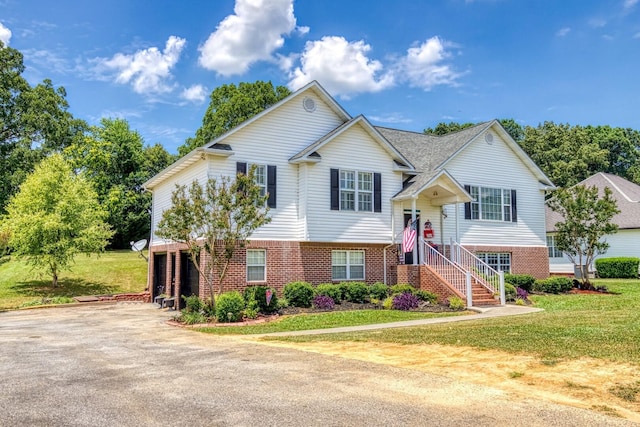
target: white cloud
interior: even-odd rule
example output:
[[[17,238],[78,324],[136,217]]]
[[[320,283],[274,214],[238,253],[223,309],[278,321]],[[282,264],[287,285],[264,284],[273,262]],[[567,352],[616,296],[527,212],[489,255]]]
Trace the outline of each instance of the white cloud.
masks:
[[[404,117],[402,113],[397,112],[393,112],[386,115],[368,115],[368,118],[375,122],[384,123],[411,123],[412,120]]]
[[[10,29],[6,27],[1,23],[0,24],[0,41],[6,46],[8,46],[12,35],[12,33]]]
[[[296,26],[296,30],[300,36],[305,35],[309,33],[310,29],[310,27],[306,26],[298,26],[297,28]]]
[[[59,74],[66,74],[74,71],[74,66],[71,66],[67,59],[54,52],[45,50],[25,49],[23,53],[26,61],[38,68],[42,70],[52,71]]]
[[[332,94],[347,97],[352,94],[367,92],[377,92],[393,85],[393,76],[389,73],[380,75],[384,67],[379,61],[368,58],[367,53],[371,50],[370,46],[363,41],[349,42],[342,37],[332,36],[327,36],[318,41],[310,41],[306,43],[304,51],[301,55],[300,60],[301,66],[290,72],[289,88],[295,90],[316,79]]]
[[[464,74],[455,71],[451,65],[444,62],[453,56],[447,49],[456,47],[455,44],[445,41],[436,36],[429,39],[420,45],[408,49],[406,56],[402,58],[396,66],[396,72],[402,79],[407,81],[412,87],[419,87],[427,91],[436,86],[441,85],[458,86],[457,80]]]
[[[226,76],[245,73],[252,63],[263,60],[271,60],[273,52],[282,47],[284,43],[283,35],[289,35],[296,27],[296,19],[293,12],[293,0],[237,0],[234,9],[235,14],[227,16],[199,49],[200,53],[199,64],[206,69],[214,70],[221,75]],[[303,29],[308,27],[299,27]]]
[[[567,27],[563,27],[565,28],[562,28],[556,32],[556,36],[561,37],[563,37],[567,35],[571,30],[571,28]]]
[[[601,18],[593,18],[588,21],[588,25],[593,28],[601,28],[607,25],[607,21]]]
[[[624,9],[628,9],[632,8],[637,4],[639,0],[624,0],[623,7]]]
[[[632,38],[636,39],[640,39],[640,32],[635,33],[632,37]]]
[[[208,90],[203,85],[197,84],[183,90],[180,96],[184,99],[191,102],[198,103],[202,103],[206,99]]]
[[[118,53],[110,59],[98,58],[92,61],[96,63],[95,71],[100,75],[115,72],[115,82],[122,84],[131,83],[135,92],[142,94],[149,94],[170,92],[174,88],[166,82],[172,78],[171,70],[177,62],[186,43],[185,39],[170,35],[162,52],[156,47],[139,50],[133,54],[126,54]]]

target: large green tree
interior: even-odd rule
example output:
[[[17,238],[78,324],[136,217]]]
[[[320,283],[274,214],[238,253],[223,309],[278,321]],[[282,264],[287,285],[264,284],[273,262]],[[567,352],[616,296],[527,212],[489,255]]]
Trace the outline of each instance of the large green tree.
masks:
[[[566,189],[561,189],[555,192],[552,198],[547,202],[550,208],[562,216],[564,220],[555,224],[556,232],[555,239],[556,247],[567,255],[573,263],[581,268],[583,285],[588,286],[589,280],[584,267],[591,265],[597,255],[605,253],[609,246],[604,237],[617,232],[618,226],[612,222],[613,217],[620,212],[609,188],[606,186],[601,197],[596,186],[590,187],[582,185],[577,185]]]
[[[59,273],[70,267],[76,254],[101,252],[105,247],[112,233],[104,219],[106,214],[98,202],[97,196],[90,183],[82,176],[74,173],[70,164],[59,154],[55,154],[42,161],[20,186],[20,191],[10,199],[7,209],[8,214],[0,228],[10,232],[9,244],[13,249],[16,256],[25,257],[34,268],[46,271],[52,278],[53,287],[57,286]]]
[[[187,139],[183,145],[179,147],[179,154],[182,156],[207,143],[286,97],[291,93],[285,86],[274,86],[271,82],[257,81],[253,83],[240,82],[238,86],[234,84],[226,84],[214,89],[210,95],[210,103],[202,121],[202,125],[196,132],[195,137]]]
[[[15,194],[20,185],[38,162],[52,152],[57,152],[82,136],[86,128],[86,123],[81,120],[74,119],[67,109],[66,93],[63,87],[55,88],[50,80],[45,80],[41,83],[32,87],[22,75],[24,71],[23,56],[18,50],[4,46],[0,41],[0,213],[4,212],[6,203],[10,196]]]
[[[209,287],[211,307],[215,307],[214,295],[221,293],[230,262],[236,249],[245,245],[248,238],[257,228],[269,223],[271,219],[268,215],[269,209],[266,205],[268,195],[261,195],[261,188],[255,182],[255,166],[249,170],[247,175],[240,173],[233,179],[223,176],[218,180],[210,178],[204,187],[195,180],[189,188],[178,185],[172,195],[172,206],[164,211],[156,232],[159,237],[184,244],[194,265]],[[200,253],[205,250],[204,263],[200,263]]]
[[[107,221],[115,232],[110,247],[117,248],[128,248],[129,242],[148,237],[150,225],[151,195],[142,188],[143,183],[171,163],[173,159],[161,145],[145,146],[143,139],[138,132],[132,130],[126,120],[103,118],[98,126],[92,126],[85,138],[67,148],[64,152],[71,160],[76,169],[82,171],[93,184],[97,192],[99,201],[107,211]]]

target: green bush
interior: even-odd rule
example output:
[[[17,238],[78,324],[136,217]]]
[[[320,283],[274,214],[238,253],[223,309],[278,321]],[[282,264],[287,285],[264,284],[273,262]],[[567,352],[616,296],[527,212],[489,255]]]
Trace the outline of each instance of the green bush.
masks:
[[[460,298],[455,296],[449,298],[449,308],[450,308],[454,310],[463,310],[465,307],[465,302]]]
[[[245,302],[241,294],[236,291],[232,291],[221,294],[216,301],[216,317],[219,322],[236,322],[242,320],[242,314],[245,307]]]
[[[311,307],[315,292],[313,287],[310,283],[301,281],[291,282],[285,285],[284,290],[284,296],[287,300],[289,305],[295,307]]]
[[[383,309],[387,310],[391,310],[393,306],[393,297],[388,297],[383,301],[382,305]]]
[[[319,284],[315,289],[316,295],[328,296],[328,297],[332,298],[334,302],[339,304],[342,299],[342,290],[341,286],[337,284],[326,283],[324,284]]]
[[[366,283],[360,282],[347,282],[345,290],[345,300],[354,303],[364,303],[369,295],[369,288]]]
[[[243,293],[244,300],[248,306],[252,300],[256,301],[258,310],[260,313],[271,314],[278,310],[278,300],[275,289],[264,286],[250,286],[245,289]],[[266,293],[267,289],[271,289],[272,295],[270,302],[270,304],[267,304]],[[252,307],[248,307],[251,311]]]
[[[197,295],[185,296],[183,294],[182,298],[185,303],[185,307],[182,312],[191,313],[200,313],[205,309],[205,304]]]
[[[537,292],[551,293],[554,294],[565,293],[569,291],[573,288],[573,282],[571,279],[564,277],[551,277],[551,278],[540,280],[536,280],[534,286],[534,290]]]
[[[434,304],[438,301],[438,296],[434,293],[428,291],[417,289],[415,291],[414,289],[414,294],[419,300],[428,302]]]
[[[369,286],[369,294],[371,299],[376,299],[381,300],[385,299],[388,295],[389,291],[389,287],[383,283],[378,282]]]
[[[413,294],[416,290],[416,288],[409,284],[397,284],[390,287],[390,294],[392,295],[404,293],[411,293]]]
[[[504,273],[504,279],[505,283],[511,283],[514,287],[518,287],[527,291],[527,292],[531,292],[533,290],[536,279],[532,276],[527,274],[514,274]]]
[[[599,278],[638,278],[638,271],[640,263],[640,258],[632,257],[614,257],[612,258],[600,258],[595,261],[595,265]]]
[[[183,311],[179,317],[179,321],[185,324],[190,325],[204,323],[208,320],[206,316],[200,312],[189,312]]]
[[[506,301],[515,301],[516,299],[517,292],[516,291],[516,287],[510,283],[505,282],[504,284],[505,288],[505,297]]]

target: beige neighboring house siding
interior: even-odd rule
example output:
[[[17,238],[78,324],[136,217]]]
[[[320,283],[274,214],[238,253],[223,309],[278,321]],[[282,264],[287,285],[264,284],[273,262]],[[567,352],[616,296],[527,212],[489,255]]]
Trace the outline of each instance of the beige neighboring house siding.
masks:
[[[517,246],[546,246],[544,212],[544,193],[538,179],[505,142],[498,133],[489,129],[477,137],[465,148],[443,167],[462,185],[516,190],[517,210],[517,223],[500,221],[474,220],[465,220],[464,204],[447,206],[448,218],[444,220],[445,241],[456,236],[455,219],[454,213],[457,207],[459,226],[459,241],[464,245]],[[486,143],[484,134],[490,133],[493,139],[491,144]]]

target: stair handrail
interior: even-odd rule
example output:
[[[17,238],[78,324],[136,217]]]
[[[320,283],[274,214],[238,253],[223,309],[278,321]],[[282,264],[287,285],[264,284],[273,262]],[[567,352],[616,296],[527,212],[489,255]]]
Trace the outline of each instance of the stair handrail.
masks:
[[[471,274],[457,265],[428,243],[421,237],[420,240],[420,245],[423,250],[423,262],[434,270],[459,293],[466,297],[467,301],[467,306],[472,306],[471,278]]]
[[[496,270],[462,246],[457,242],[452,239],[451,241],[450,256],[452,261],[466,271],[470,272],[477,282],[486,288],[495,295],[499,295],[501,304],[504,305],[506,302],[506,298],[504,284],[504,272]]]

